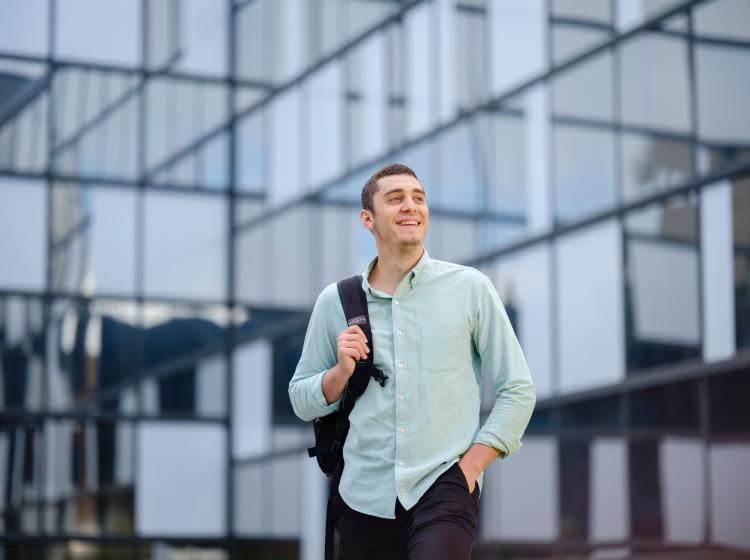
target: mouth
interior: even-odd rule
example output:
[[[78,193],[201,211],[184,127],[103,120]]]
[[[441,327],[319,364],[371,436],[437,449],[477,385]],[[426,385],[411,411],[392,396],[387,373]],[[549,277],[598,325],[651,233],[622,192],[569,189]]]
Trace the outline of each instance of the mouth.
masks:
[[[408,219],[406,220],[401,220],[397,222],[397,225],[404,228],[417,228],[421,223],[420,221],[412,219]]]

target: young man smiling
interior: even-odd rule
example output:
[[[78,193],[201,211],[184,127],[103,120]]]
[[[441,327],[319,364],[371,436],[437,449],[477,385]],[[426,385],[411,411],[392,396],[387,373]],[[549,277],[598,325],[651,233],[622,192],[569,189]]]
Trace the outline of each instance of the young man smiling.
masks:
[[[362,189],[361,224],[374,234],[377,254],[363,274],[362,288],[366,292],[377,366],[389,378],[383,387],[372,380],[350,414],[350,429],[343,449],[344,466],[335,507],[342,559],[469,560],[475,536],[482,471],[497,457],[506,457],[518,449],[536,399],[527,364],[502,304],[488,277],[472,268],[432,259],[423,246],[430,219],[425,191],[411,168],[393,163],[375,172]],[[318,298],[310,320],[300,360],[288,388],[295,414],[308,421],[334,411],[358,360],[364,360],[371,349],[359,326],[348,327],[335,283],[325,288]],[[495,405],[482,426],[479,417],[483,371],[494,387]]]

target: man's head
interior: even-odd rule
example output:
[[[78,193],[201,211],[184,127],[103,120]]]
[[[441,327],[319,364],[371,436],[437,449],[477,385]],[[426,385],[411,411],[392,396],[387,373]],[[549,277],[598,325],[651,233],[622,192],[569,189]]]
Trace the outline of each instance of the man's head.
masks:
[[[429,214],[424,191],[414,171],[406,165],[395,163],[381,168],[370,177],[362,189],[362,208],[360,215],[362,225],[373,233],[379,246],[384,244],[405,252],[421,247],[427,232],[429,223]]]

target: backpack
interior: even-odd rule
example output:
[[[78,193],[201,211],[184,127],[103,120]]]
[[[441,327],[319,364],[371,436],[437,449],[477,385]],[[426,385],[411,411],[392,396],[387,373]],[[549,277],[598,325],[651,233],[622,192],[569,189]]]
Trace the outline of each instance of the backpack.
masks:
[[[342,395],[339,409],[323,417],[316,418],[313,422],[315,445],[308,450],[309,457],[315,457],[322,472],[332,479],[326,518],[326,560],[333,559],[333,520],[332,503],[338,491],[338,486],[344,465],[343,454],[343,447],[349,428],[349,417],[357,399],[366,391],[371,376],[383,387],[387,378],[382,371],[374,366],[374,347],[368,312],[366,295],[362,288],[362,275],[357,275],[337,282],[337,288],[348,326],[359,325],[366,337],[370,351],[365,361],[357,361],[353,372]]]

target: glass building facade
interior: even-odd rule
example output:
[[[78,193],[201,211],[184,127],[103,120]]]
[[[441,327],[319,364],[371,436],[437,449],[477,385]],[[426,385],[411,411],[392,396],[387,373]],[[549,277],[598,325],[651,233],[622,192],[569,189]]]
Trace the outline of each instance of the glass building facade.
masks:
[[[294,417],[286,393],[315,297],[326,284],[361,271],[376,249],[358,220],[360,187],[376,167],[395,160],[413,166],[425,187],[433,219],[426,244],[432,256],[478,267],[493,280],[515,327],[536,384],[539,401],[521,451],[491,465],[484,482],[476,559],[538,556],[624,557],[701,549],[716,559],[750,549],[750,57],[750,0],[27,0],[0,3],[0,559],[322,558],[326,481],[305,453],[313,431]]]

